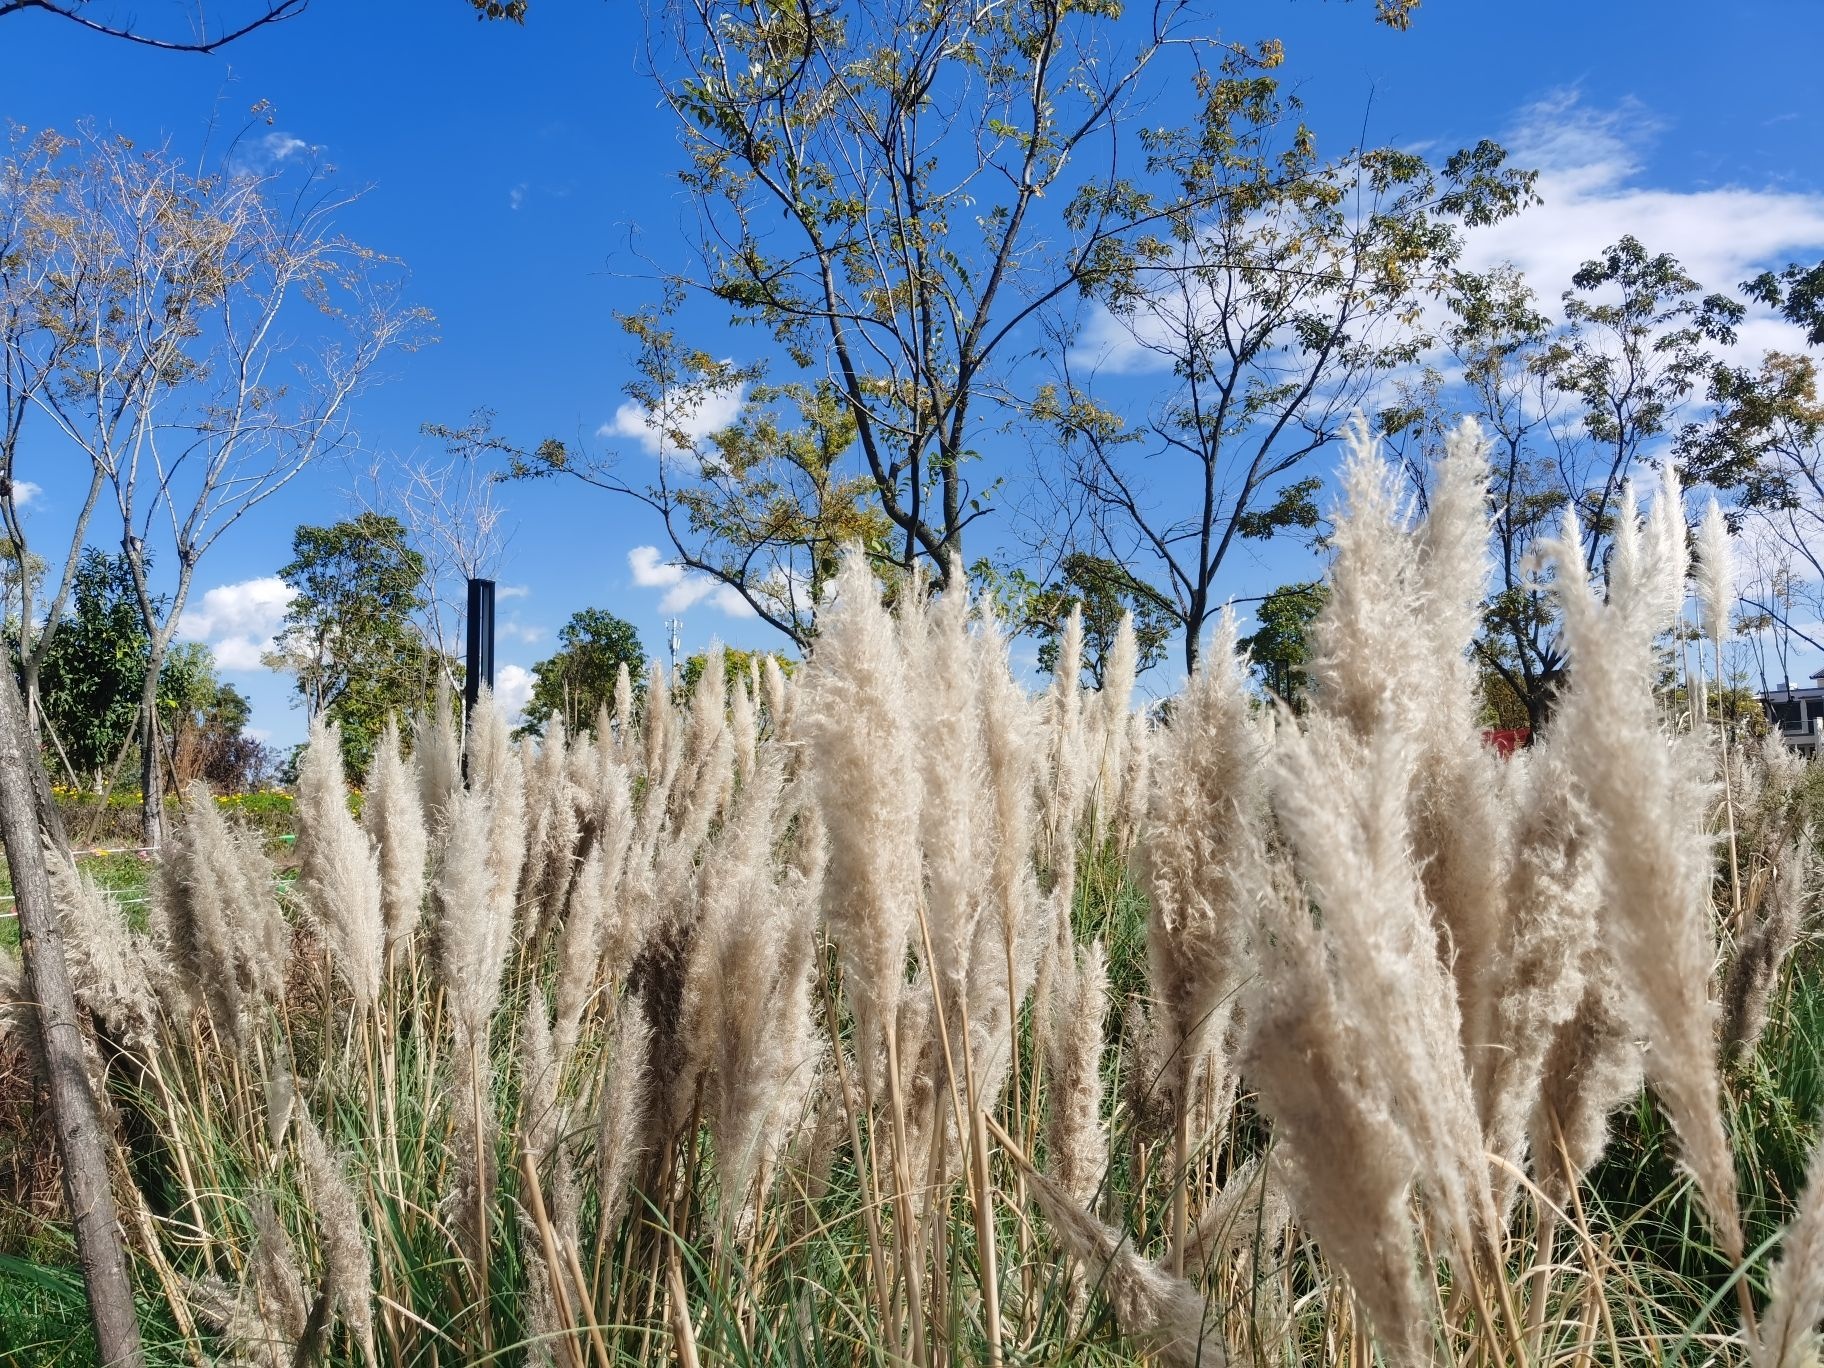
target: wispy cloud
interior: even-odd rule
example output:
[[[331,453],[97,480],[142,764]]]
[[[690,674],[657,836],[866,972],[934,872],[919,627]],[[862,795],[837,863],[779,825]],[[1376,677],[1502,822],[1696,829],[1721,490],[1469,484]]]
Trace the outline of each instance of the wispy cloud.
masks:
[[[498,585],[496,589],[496,599],[514,599],[527,598],[532,594],[529,585]]]
[[[497,632],[502,637],[529,645],[534,645],[545,639],[549,634],[547,629],[541,626],[524,624],[515,617],[497,625]]]
[[[707,393],[691,412],[671,416],[667,426],[691,439],[701,438],[731,425],[739,415],[749,388],[743,384]],[[636,402],[629,400],[618,407],[612,419],[599,427],[596,435],[603,438],[618,437],[635,440],[648,455],[676,457],[684,454],[664,438],[652,412]]]
[[[731,617],[753,617],[754,610],[734,589],[707,576],[664,561],[657,547],[648,545],[633,548],[628,554],[628,561],[636,586],[664,590],[658,608],[663,612],[681,612],[700,602],[707,601]]]
[[[293,591],[276,575],[210,588],[196,605],[187,609],[179,618],[178,633],[181,638],[209,645],[220,668],[229,671],[250,671],[262,668],[261,657],[272,649],[274,637],[293,598]]]
[[[528,187],[526,183],[522,182],[513,186],[509,191],[509,208],[515,211],[519,210],[524,203],[528,192]]]
[[[1634,101],[1605,109],[1589,106],[1575,90],[1553,92],[1521,110],[1507,139],[1515,164],[1538,169],[1541,204],[1509,220],[1470,233],[1464,263],[1478,270],[1506,260],[1518,267],[1552,310],[1580,266],[1626,234],[1638,238],[1651,253],[1669,253],[1708,291],[1731,291],[1760,270],[1816,254],[1824,245],[1824,193],[1741,185],[1681,190],[1647,184],[1646,156],[1666,126],[1654,112]],[[1748,360],[1771,347],[1798,345],[1797,331],[1765,314],[1750,316],[1737,349]]]
[[[1507,261],[1520,269],[1547,311],[1555,311],[1579,266],[1630,233],[1652,253],[1670,253],[1708,291],[1730,291],[1762,269],[1816,257],[1824,247],[1824,192],[1743,184],[1677,190],[1653,182],[1647,157],[1668,126],[1659,113],[1632,99],[1607,109],[1589,105],[1575,89],[1553,91],[1519,110],[1504,138],[1513,165],[1538,171],[1537,190],[1543,202],[1511,218],[1467,233],[1463,266],[1479,271]],[[1088,318],[1072,358],[1108,373],[1137,372],[1166,368],[1173,358],[1160,349],[1173,330],[1142,310],[1131,324],[1097,307]],[[1803,346],[1799,333],[1763,311],[1749,315],[1734,352],[1739,360],[1757,359],[1767,348]],[[1162,302],[1164,309],[1214,310],[1213,301],[1196,299]],[[1442,321],[1436,305],[1426,309],[1431,323]]]
[[[275,162],[283,162],[298,154],[313,150],[308,142],[291,134],[282,132],[274,132],[266,135],[262,140],[261,146],[267,155]]]
[[[233,174],[243,176],[262,176],[274,173],[293,162],[319,158],[325,149],[290,132],[274,130],[256,139],[243,140],[235,148],[230,159],[230,169]]]

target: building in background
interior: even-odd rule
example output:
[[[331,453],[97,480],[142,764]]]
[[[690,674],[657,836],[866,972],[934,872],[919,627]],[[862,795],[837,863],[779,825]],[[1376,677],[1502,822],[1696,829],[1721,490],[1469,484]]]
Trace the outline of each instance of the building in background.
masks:
[[[1817,752],[1824,737],[1824,669],[1811,674],[1808,684],[1796,684],[1790,680],[1782,687],[1764,691],[1759,697],[1771,724],[1787,744],[1810,755]]]

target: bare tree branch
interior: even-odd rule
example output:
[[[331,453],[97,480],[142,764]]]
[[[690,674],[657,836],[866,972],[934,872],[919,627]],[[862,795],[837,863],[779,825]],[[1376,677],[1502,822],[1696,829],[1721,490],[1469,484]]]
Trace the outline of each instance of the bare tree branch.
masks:
[[[59,3],[55,0],[0,0],[0,20],[27,10],[40,11],[69,21],[93,33],[164,51],[199,54],[213,53],[262,28],[301,15],[307,7],[309,0],[268,0],[252,18],[231,28],[209,35],[206,24],[195,39],[166,38],[143,32],[131,24],[114,24],[98,20],[85,13],[86,0],[75,0],[71,3]]]

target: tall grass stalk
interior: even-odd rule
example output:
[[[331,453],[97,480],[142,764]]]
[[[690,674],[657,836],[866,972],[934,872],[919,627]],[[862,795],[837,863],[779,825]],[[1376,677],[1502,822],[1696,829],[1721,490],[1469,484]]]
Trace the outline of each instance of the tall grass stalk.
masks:
[[[1668,731],[1654,652],[1687,593],[1681,491],[1626,502],[1603,575],[1583,563],[1572,521],[1540,576],[1563,609],[1572,664],[1552,727],[1510,762],[1482,747],[1470,647],[1486,562],[1485,455],[1469,427],[1452,432],[1421,516],[1363,430],[1347,464],[1308,705],[1297,715],[1252,698],[1226,615],[1196,672],[1162,709],[1134,708],[1132,629],[1119,632],[1101,692],[1083,688],[1080,621],[1065,623],[1058,669],[1041,694],[1025,689],[987,606],[902,585],[890,611],[862,555],[846,556],[809,662],[731,679],[718,651],[688,693],[656,671],[638,702],[628,679],[592,727],[517,746],[490,701],[459,730],[447,704],[381,740],[361,821],[350,817],[334,734],[320,727],[306,759],[297,893],[277,894],[266,853],[197,791],[157,870],[150,932],[134,937],[107,893],[66,868],[58,886],[96,1077],[105,1081],[142,1283],[201,1355],[368,1364],[703,1362],[1569,1364],[1653,1359],[1794,1366],[1813,1353],[1821,1293],[1815,1117],[1819,1022],[1807,771],[1738,737]],[[1706,626],[1717,645],[1715,545],[1699,539]],[[10,1046],[29,1059],[32,1023],[14,1010]]]

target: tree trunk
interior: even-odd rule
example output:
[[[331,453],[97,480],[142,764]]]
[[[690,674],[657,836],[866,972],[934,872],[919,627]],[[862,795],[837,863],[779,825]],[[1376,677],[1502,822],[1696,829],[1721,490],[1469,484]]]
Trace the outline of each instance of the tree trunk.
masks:
[[[35,746],[31,742],[24,704],[10,671],[0,671],[0,829],[15,891],[27,996],[37,1007],[48,1080],[50,1110],[63,1171],[65,1194],[74,1227],[77,1252],[89,1298],[101,1365],[122,1368],[143,1363],[131,1285],[111,1189],[105,1130],[91,1085],[56,912],[51,897],[41,835],[48,832],[59,847],[64,844]]]
[[[163,811],[163,781],[162,748],[158,723],[158,679],[162,662],[154,651],[148,660],[147,678],[143,687],[140,724],[142,799],[141,828],[142,845],[155,852],[162,845]]]

